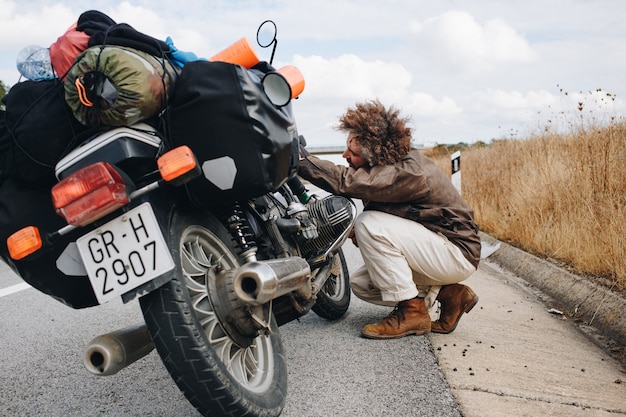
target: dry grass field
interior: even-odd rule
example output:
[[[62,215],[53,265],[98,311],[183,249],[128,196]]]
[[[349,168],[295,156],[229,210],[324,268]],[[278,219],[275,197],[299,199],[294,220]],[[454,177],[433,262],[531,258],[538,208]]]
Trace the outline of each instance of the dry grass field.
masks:
[[[585,126],[567,134],[551,134],[547,132],[525,139],[494,140],[490,145],[474,145],[461,150],[462,195],[475,211],[476,219],[483,231],[498,239],[541,257],[552,260],[574,272],[588,277],[619,291],[626,291],[626,123],[622,122],[599,128]],[[426,152],[447,174],[451,173],[450,150],[441,146]]]

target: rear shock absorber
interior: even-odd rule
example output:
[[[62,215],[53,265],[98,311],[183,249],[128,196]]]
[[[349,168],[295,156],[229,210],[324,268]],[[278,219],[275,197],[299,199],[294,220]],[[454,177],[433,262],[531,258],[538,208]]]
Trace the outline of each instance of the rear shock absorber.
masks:
[[[256,261],[257,246],[252,229],[248,219],[239,202],[235,202],[230,208],[230,209],[223,212],[223,221],[230,233],[235,243],[239,255],[247,262],[251,262]]]

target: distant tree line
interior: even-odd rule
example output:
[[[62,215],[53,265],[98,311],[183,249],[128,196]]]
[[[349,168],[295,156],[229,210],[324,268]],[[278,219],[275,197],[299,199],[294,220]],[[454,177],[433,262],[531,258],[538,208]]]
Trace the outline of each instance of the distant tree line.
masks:
[[[462,151],[467,150],[473,148],[478,148],[483,147],[488,145],[484,141],[479,141],[472,144],[468,144],[464,142],[460,142],[456,144],[436,144],[433,148],[428,150],[427,155],[432,158],[447,156],[452,154],[457,151]]]
[[[8,85],[7,87],[0,79],[0,110],[4,110],[4,106],[1,101],[4,96],[5,96],[9,89]]]

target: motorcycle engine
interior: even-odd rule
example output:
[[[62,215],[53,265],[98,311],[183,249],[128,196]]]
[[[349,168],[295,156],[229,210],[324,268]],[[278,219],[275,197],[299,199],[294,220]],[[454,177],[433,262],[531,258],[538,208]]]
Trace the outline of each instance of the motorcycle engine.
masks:
[[[305,241],[301,243],[301,252],[304,257],[309,259],[324,255],[343,241],[353,226],[357,212],[355,204],[349,199],[339,196],[331,195],[308,204],[307,205],[308,216],[317,224],[317,237]]]

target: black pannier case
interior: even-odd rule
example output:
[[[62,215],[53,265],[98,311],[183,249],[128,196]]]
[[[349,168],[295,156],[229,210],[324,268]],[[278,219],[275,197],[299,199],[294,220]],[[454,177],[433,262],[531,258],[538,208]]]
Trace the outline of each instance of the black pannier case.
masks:
[[[190,197],[198,204],[205,206],[222,205],[232,201],[250,198],[274,191],[297,173],[298,133],[291,112],[291,104],[278,108],[271,103],[263,90],[260,80],[264,73],[273,69],[264,62],[249,70],[237,65],[219,62],[196,61],[185,64],[176,85],[176,89],[169,108],[167,118],[169,129],[168,135],[173,146],[186,144],[195,152],[204,174],[187,184]]]
[[[2,142],[8,141],[11,149],[10,174],[17,180],[35,187],[48,189],[55,184],[54,167],[58,160],[89,135],[91,131],[75,119],[70,108],[66,104],[63,91],[63,83],[58,79],[39,81],[25,81],[15,84],[3,99],[6,109],[6,133],[0,132]],[[7,168],[2,166],[3,171]]]

